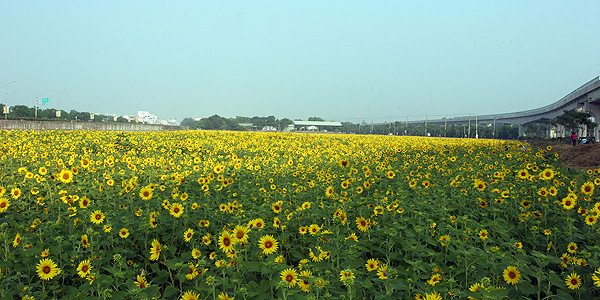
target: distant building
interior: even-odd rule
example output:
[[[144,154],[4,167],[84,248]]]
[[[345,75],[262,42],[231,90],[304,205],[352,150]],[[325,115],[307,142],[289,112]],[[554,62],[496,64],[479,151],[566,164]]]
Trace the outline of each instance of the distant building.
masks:
[[[277,128],[273,126],[264,126],[262,129],[262,131],[277,131]]]
[[[249,130],[256,130],[257,126],[256,126],[251,123],[239,123],[238,125],[242,127],[244,127],[248,129]]]
[[[337,127],[342,127],[342,124],[339,122],[314,121],[292,121],[294,122],[290,125],[293,125],[296,130],[305,131],[326,131],[335,129]]]
[[[125,119],[129,122],[134,122],[135,120],[135,116],[133,115],[124,115],[121,117]]]
[[[147,111],[138,111],[137,114],[137,122],[141,123],[154,124],[158,124],[158,117],[155,115]]]

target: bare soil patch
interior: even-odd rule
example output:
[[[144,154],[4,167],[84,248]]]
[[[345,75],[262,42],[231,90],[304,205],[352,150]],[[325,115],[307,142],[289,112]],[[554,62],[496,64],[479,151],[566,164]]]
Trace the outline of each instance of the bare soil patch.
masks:
[[[586,171],[589,169],[595,169],[600,168],[600,143],[592,144],[578,144],[575,146],[565,143],[549,141],[527,141],[534,148],[541,148],[546,149],[548,145],[553,148],[548,153],[559,153],[559,160],[564,166],[573,168],[582,171]]]

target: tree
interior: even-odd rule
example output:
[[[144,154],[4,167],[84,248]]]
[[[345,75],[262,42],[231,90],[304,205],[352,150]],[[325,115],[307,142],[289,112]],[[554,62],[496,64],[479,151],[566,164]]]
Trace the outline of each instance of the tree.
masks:
[[[180,126],[190,126],[188,127],[192,128],[198,125],[198,122],[193,119],[189,117],[186,117],[181,121]]]
[[[592,117],[591,113],[587,112],[578,112],[574,110],[570,110],[568,111],[564,111],[563,115],[556,117],[556,123],[563,125],[566,129],[578,131],[577,130],[582,128],[586,130],[587,136],[592,131],[590,130],[598,125],[596,122],[591,121],[591,117]]]
[[[278,126],[277,126],[279,130],[283,130],[287,128],[288,126],[288,125],[292,124],[293,121],[287,118],[283,118],[283,119],[278,120]]]
[[[309,116],[308,121],[326,121],[322,118],[318,117],[310,117]]]
[[[11,112],[10,110],[9,116],[17,118],[33,118],[35,115],[35,110],[32,108],[28,107],[24,105],[16,105],[11,107]]]

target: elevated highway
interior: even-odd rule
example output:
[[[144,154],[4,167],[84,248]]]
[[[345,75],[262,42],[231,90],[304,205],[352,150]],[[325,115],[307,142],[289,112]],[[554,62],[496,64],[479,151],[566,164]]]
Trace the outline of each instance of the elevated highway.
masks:
[[[600,76],[591,80],[573,91],[559,100],[549,105],[540,108],[517,112],[509,113],[481,115],[474,115],[453,118],[411,121],[405,122],[409,125],[423,125],[427,124],[442,125],[460,125],[464,124],[479,125],[513,124],[519,126],[519,136],[524,135],[524,128],[529,124],[539,122],[544,119],[553,119],[563,114],[565,110],[574,110],[582,112],[590,112],[597,123],[600,123]],[[565,129],[558,125],[550,130],[549,136],[563,136]],[[598,141],[598,127],[591,133],[580,132],[579,135],[594,135]]]

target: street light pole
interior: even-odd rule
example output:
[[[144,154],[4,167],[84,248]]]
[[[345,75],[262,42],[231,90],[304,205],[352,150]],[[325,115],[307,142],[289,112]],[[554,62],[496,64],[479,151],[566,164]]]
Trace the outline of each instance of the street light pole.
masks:
[[[16,83],[16,80],[12,80],[14,81],[11,81],[5,84],[6,98],[8,98],[8,85],[12,83]]]
[[[57,108],[60,109],[60,94],[64,92],[67,92],[66,88],[65,90],[59,91],[57,95],[58,97],[58,104]]]
[[[35,119],[37,119],[38,109],[39,101],[39,97],[36,97],[35,113]]]

